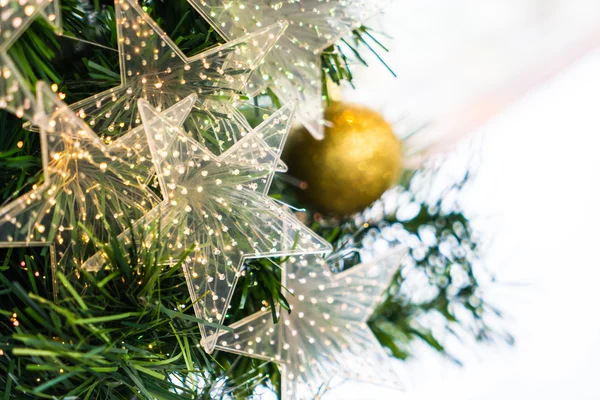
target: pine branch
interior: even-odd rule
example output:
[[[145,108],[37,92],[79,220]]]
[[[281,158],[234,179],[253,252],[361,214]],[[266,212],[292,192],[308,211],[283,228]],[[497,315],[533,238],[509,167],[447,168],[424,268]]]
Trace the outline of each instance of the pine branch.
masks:
[[[8,255],[0,273],[0,315],[0,344],[4,357],[0,357],[0,392],[7,396],[12,393],[19,398],[33,398],[54,396],[83,398],[91,394],[109,399],[129,399],[133,397],[171,399],[202,399],[225,374],[199,346],[198,323],[208,324],[195,317],[180,263],[167,266],[165,249],[161,247],[159,226],[149,230],[156,238],[150,247],[125,247],[116,241],[108,245],[101,245],[109,255],[107,269],[95,275],[77,270],[67,276],[59,271],[60,289],[57,304],[51,301],[50,269],[47,257],[25,256],[21,250]],[[245,380],[240,389],[248,390],[253,385]],[[190,379],[199,381],[191,386]]]
[[[350,38],[343,38],[338,44],[331,46],[324,51],[321,57],[321,61],[323,70],[322,78],[323,96],[329,101],[328,87],[327,83],[328,79],[338,85],[345,81],[354,87],[352,68],[358,65],[369,66],[363,54],[365,48],[377,58],[388,70],[393,77],[396,77],[395,72],[385,63],[379,51],[388,52],[388,50],[374,35],[372,30],[364,25],[353,31]]]

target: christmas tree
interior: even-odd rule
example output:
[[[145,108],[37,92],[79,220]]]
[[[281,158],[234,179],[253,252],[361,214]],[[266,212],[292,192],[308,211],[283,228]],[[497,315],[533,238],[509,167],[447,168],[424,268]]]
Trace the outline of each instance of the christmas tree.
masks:
[[[324,393],[333,377],[404,387],[391,360],[411,358],[414,341],[420,341],[459,364],[422,316],[441,315],[445,331],[487,342],[511,337],[488,326],[488,319],[502,314],[485,300],[475,271],[481,244],[454,196],[470,181],[469,172],[433,197],[428,189],[437,172],[435,163],[412,170],[404,166],[402,142],[378,113],[333,99],[329,87],[352,82],[352,67],[363,62],[363,52],[386,52],[366,23],[385,6],[385,1],[164,0],[142,1],[10,0],[0,3],[2,42],[0,185],[4,205],[0,210],[0,394],[2,398],[147,399],[246,398],[270,390],[285,399],[309,399]],[[415,285],[425,285],[431,294],[426,300],[412,295]]]

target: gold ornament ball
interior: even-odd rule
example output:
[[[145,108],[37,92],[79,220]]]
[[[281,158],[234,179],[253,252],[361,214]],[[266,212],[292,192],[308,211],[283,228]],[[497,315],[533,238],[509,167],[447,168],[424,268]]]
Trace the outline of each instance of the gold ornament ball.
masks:
[[[302,192],[303,197],[319,211],[330,214],[345,215],[361,211],[379,198],[388,189],[397,183],[403,167],[403,158],[402,143],[394,134],[392,128],[379,113],[364,107],[334,101],[326,111],[325,119],[331,125],[326,128],[325,137],[322,141],[315,140],[305,129],[296,130],[291,136],[284,154],[284,161],[289,165],[289,174],[305,182],[306,186]]]

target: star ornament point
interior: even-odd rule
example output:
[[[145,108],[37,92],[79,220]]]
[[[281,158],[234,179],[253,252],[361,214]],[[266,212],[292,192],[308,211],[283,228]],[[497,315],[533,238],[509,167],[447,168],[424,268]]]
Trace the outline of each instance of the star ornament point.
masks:
[[[7,52],[14,43],[25,31],[38,16],[44,15],[57,31],[61,30],[60,10],[58,0],[5,0],[0,3],[0,108],[8,110],[19,118],[33,119],[35,111],[35,97],[25,80]]]
[[[253,93],[257,93],[268,87],[284,102],[296,100],[301,104],[297,116],[316,139],[323,139],[324,133],[321,54],[324,50],[334,44],[380,10],[390,0],[285,0],[281,1],[261,0],[188,0],[211,24],[224,38],[235,39],[246,34],[257,26],[265,26],[280,20],[287,20],[289,24],[281,39],[267,56],[259,69],[259,74],[254,75],[252,81]]]
[[[334,275],[327,267],[325,259],[317,255],[293,256],[283,265],[282,283],[293,294],[287,297],[292,311],[278,310],[279,322],[274,324],[270,311],[260,312],[232,325],[233,332],[222,332],[217,341],[217,349],[277,363],[281,372],[282,398],[286,400],[311,400],[334,378],[354,379],[401,389],[406,387],[398,374],[390,365],[388,356],[366,323],[398,270],[407,250],[402,246],[378,258],[364,263]]]
[[[214,324],[223,324],[236,283],[241,275],[244,261],[252,258],[275,257],[293,254],[328,253],[331,249],[331,245],[302,224],[294,215],[267,196],[275,172],[281,167],[280,158],[282,148],[289,131],[295,108],[294,104],[287,104],[259,126],[246,134],[222,154],[216,155],[182,129],[165,120],[160,112],[144,99],[138,103],[164,199],[160,206],[160,214],[166,222],[165,244],[172,250],[174,259],[190,250],[182,264],[196,315],[212,325],[200,324],[202,344],[207,352],[213,352],[219,329]]]
[[[0,52],[5,52],[22,34],[38,16],[43,15],[51,25],[53,25],[59,32],[62,25],[60,15],[60,7],[59,0],[5,0],[0,3]]]
[[[171,107],[190,94],[197,94],[200,109],[205,99],[212,98],[231,103],[237,100],[250,80],[250,76],[279,38],[286,27],[287,23],[278,23],[254,29],[251,33],[236,40],[207,50],[188,58],[177,45],[143,9],[135,0],[117,0],[115,4],[121,84],[70,106],[97,131],[116,136],[142,124],[137,101],[141,97],[160,110]],[[201,123],[203,115],[192,111],[189,121]]]

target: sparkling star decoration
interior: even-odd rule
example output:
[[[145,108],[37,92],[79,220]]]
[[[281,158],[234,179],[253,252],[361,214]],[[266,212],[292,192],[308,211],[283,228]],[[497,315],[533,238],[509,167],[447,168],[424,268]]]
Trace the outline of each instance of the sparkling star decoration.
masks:
[[[284,0],[280,1],[268,0],[188,0],[198,11],[202,13],[222,36],[230,40],[236,39],[258,28],[284,19],[290,24],[283,36],[266,58],[252,81],[255,95],[269,86],[282,102],[298,101],[300,106],[298,113],[300,120],[316,139],[322,139],[324,134],[321,55],[324,50],[361,25],[367,19],[380,10],[389,0]]]
[[[0,108],[6,109],[20,118],[32,119],[35,112],[35,97],[7,52],[10,47],[23,33],[36,17],[44,15],[48,21],[60,31],[60,17],[58,0],[2,0],[0,4]]]
[[[278,363],[281,373],[282,399],[293,400],[315,399],[334,377],[352,379],[403,389],[404,385],[396,372],[390,367],[389,358],[366,323],[399,268],[406,253],[405,248],[398,248],[381,257],[359,265],[338,274],[331,273],[324,258],[316,255],[293,256],[283,265],[282,284],[294,295],[286,296],[292,311],[278,310],[279,321],[274,324],[270,310],[264,310],[232,325],[234,332],[222,332],[218,339],[216,349]]]
[[[0,247],[49,246],[59,262],[64,259],[80,265],[90,250],[88,244],[92,238],[79,226],[80,222],[100,240],[106,239],[108,233],[106,226],[118,234],[128,227],[130,221],[139,219],[161,201],[145,184],[149,177],[150,153],[142,127],[109,144],[100,139],[65,103],[61,102],[45,83],[39,82],[36,88],[38,98],[35,122],[40,128],[43,168],[43,183],[34,186],[31,191],[20,196],[0,209]],[[177,125],[184,121],[174,118],[170,109],[165,111],[164,118]]]
[[[188,58],[148,14],[137,4],[137,0],[115,0],[115,7],[120,63],[121,85],[76,103],[71,106],[93,129],[102,134],[117,136],[142,124],[136,100],[143,98],[160,110],[164,110],[194,92],[198,97],[198,109],[193,109],[186,123],[186,129],[194,131],[194,124],[202,124],[204,116],[202,112],[204,99],[218,98],[225,102],[233,102],[239,99],[239,95],[246,86],[251,74],[278,39],[285,28],[286,23],[279,23],[260,29],[256,29],[250,34],[232,42],[216,47]],[[229,131],[216,132],[215,142],[231,140]]]
[[[244,261],[251,258],[276,257],[293,254],[328,253],[331,245],[306,227],[292,214],[267,196],[274,174],[281,167],[280,155],[292,121],[295,105],[285,106],[256,128],[246,134],[222,155],[216,155],[166,118],[147,101],[140,99],[139,106],[164,201],[134,227],[147,226],[146,221],[161,221],[161,239],[170,251],[174,260],[178,261],[190,249],[183,266],[196,316],[213,325],[199,324],[203,346],[208,353],[213,352],[219,329],[215,324],[223,325],[237,280],[242,276]],[[197,100],[194,94],[181,103],[181,113],[186,116]],[[96,270],[102,267],[102,257],[95,257],[87,262],[84,268]],[[131,232],[126,232],[121,238],[125,243],[132,240]]]

